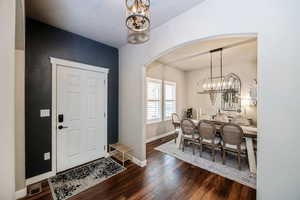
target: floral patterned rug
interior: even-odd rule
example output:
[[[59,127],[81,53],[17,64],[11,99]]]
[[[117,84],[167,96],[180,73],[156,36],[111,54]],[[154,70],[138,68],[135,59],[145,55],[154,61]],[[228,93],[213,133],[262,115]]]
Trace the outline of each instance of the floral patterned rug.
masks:
[[[126,168],[114,161],[110,158],[102,158],[86,165],[75,168],[62,173],[48,179],[52,194],[54,200],[65,200],[103,181],[125,170]]]

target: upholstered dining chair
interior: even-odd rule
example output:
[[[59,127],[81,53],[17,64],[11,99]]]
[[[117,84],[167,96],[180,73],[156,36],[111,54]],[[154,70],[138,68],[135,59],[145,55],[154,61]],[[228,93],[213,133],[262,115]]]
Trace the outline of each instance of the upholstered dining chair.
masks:
[[[195,125],[193,121],[189,119],[183,119],[181,122],[182,135],[181,140],[182,147],[182,151],[184,151],[185,146],[185,142],[190,141],[188,142],[192,143],[193,153],[194,156],[195,154],[195,145],[199,144],[199,136],[196,125]]]
[[[176,143],[178,135],[178,130],[180,127],[181,122],[180,119],[179,115],[176,113],[172,113],[171,117],[173,126],[174,126],[175,132],[174,131],[175,139],[175,143]]]
[[[200,157],[202,157],[203,147],[204,146],[206,146],[210,148],[212,152],[212,159],[215,163],[215,150],[219,148],[221,139],[216,134],[216,128],[214,124],[208,121],[203,120],[198,123],[198,130],[200,137]]]
[[[242,128],[238,125],[231,123],[227,123],[222,126],[220,130],[221,131],[222,141],[221,141],[223,153],[222,157],[224,165],[226,162],[226,152],[232,152],[237,154],[238,166],[239,170],[241,170],[241,154],[246,154],[246,146],[244,141],[243,140],[243,133],[244,135]]]

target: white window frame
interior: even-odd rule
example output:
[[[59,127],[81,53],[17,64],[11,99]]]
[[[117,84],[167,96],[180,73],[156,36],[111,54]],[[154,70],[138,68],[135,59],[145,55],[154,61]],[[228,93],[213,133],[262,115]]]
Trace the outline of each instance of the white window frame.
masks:
[[[177,111],[177,86],[176,82],[168,81],[164,81],[163,84],[163,92],[164,90],[163,97],[163,117],[164,121],[168,121],[171,120],[172,117],[171,116],[169,117],[166,116],[166,102],[175,102],[175,109],[173,113],[176,113]],[[166,100],[166,85],[170,85],[175,87],[175,100]]]
[[[159,79],[156,79],[147,77],[146,80],[146,103],[145,107],[146,113],[146,123],[149,124],[161,122],[163,118],[162,119],[163,115],[163,111],[162,104],[163,96],[162,98],[163,92],[163,81]],[[148,120],[148,101],[159,101],[160,103],[160,118],[158,119],[152,120]],[[148,83],[151,82],[152,82],[160,84],[160,99],[158,100],[149,100],[148,97]]]

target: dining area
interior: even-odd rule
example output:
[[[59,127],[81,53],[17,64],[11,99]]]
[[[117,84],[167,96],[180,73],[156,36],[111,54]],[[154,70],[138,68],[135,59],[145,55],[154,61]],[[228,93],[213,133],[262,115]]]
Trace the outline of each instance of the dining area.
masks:
[[[211,161],[216,163],[216,155],[219,154],[222,165],[226,165],[228,155],[238,163],[233,167],[241,171],[242,167],[242,158],[246,161],[247,166],[251,176],[256,177],[256,162],[257,140],[257,89],[258,85],[255,72],[256,66],[250,67],[253,73],[253,77],[248,73],[243,74],[241,67],[230,70],[224,67],[224,61],[228,57],[224,58],[224,51],[227,48],[214,49],[209,52],[210,60],[209,74],[195,83],[196,87],[196,92],[194,98],[189,98],[188,102],[194,102],[192,107],[187,108],[181,115],[174,113],[172,115],[172,123],[178,135],[177,142],[177,147],[184,152],[186,146],[190,146],[194,157],[198,149],[200,158],[203,153],[203,149],[210,150],[211,154]],[[215,59],[219,60],[217,67],[213,65]],[[214,73],[217,71],[213,68],[220,69],[219,73]]]
[[[249,38],[241,42],[226,39],[221,40],[231,45],[224,45],[215,40],[216,44],[208,41],[207,46],[201,43],[194,45],[198,48],[184,48],[159,59],[147,68],[146,101],[146,111],[147,115],[146,126],[146,142],[152,141],[170,135],[174,135],[175,141],[166,142],[155,149],[198,167],[256,189],[257,160],[256,158],[258,133],[257,126],[259,122],[257,116],[258,92],[257,69],[257,38]],[[178,55],[182,55],[182,51],[190,52],[190,56],[183,57],[181,60],[177,59]],[[167,65],[169,60],[175,60]],[[173,67],[175,62],[177,67]]]
[[[257,128],[253,126],[244,126],[231,122],[225,122],[214,120],[205,120],[207,119],[199,120],[186,118],[181,120],[177,113],[172,113],[172,122],[177,133],[176,142],[176,147],[184,152],[186,148],[191,148],[193,155],[201,157],[204,150],[209,151],[211,155],[211,161],[216,163],[216,155],[219,154],[222,164],[226,166],[226,155],[231,154],[236,160],[236,169],[241,170],[241,157],[244,157],[247,162],[251,176],[256,176],[256,159],[257,143],[256,145],[257,137]]]

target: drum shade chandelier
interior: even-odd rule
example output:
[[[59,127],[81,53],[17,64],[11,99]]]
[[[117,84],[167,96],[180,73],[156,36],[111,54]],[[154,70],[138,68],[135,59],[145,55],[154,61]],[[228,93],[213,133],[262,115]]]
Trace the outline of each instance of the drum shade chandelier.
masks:
[[[128,43],[135,44],[139,44],[147,42],[149,40],[150,20],[150,0],[126,0],[127,15],[126,20],[126,24],[128,31]]]

